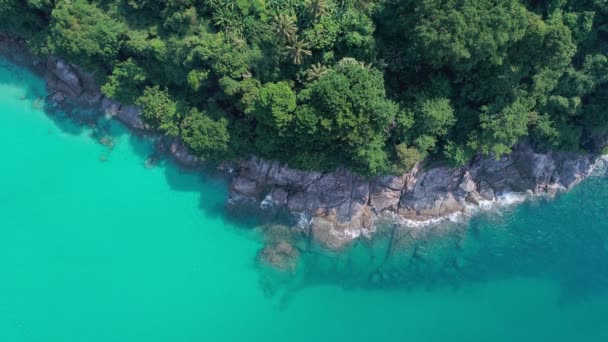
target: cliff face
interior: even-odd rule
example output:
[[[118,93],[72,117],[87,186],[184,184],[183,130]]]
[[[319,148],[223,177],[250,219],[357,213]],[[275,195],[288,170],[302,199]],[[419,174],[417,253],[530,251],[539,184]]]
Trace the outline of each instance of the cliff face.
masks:
[[[301,217],[300,226],[317,242],[330,249],[340,249],[359,236],[370,236],[374,231],[375,224],[383,214],[392,213],[395,221],[424,221],[446,218],[454,214],[464,213],[484,203],[499,203],[501,195],[512,193],[533,193],[539,195],[552,195],[571,188],[590,174],[596,165],[596,157],[567,153],[537,153],[527,146],[522,145],[515,148],[513,153],[498,160],[478,158],[466,167],[457,168],[437,167],[422,171],[417,167],[409,173],[402,176],[382,176],[370,180],[345,170],[338,170],[334,172],[307,172],[291,169],[276,162],[255,158],[239,163],[234,172],[229,205],[238,206],[245,202],[259,204],[260,210],[280,209]]]
[[[424,221],[446,218],[452,215],[466,212],[485,203],[498,203],[503,194],[529,192],[540,195],[551,195],[571,188],[590,174],[600,159],[593,156],[567,153],[537,153],[527,146],[522,145],[515,148],[513,153],[498,160],[478,158],[465,167],[457,168],[437,167],[423,170],[417,165],[411,172],[401,176],[384,176],[368,179],[343,169],[332,172],[319,172],[295,170],[276,162],[257,158],[225,164],[233,177],[228,204],[229,209],[253,204],[259,212],[286,212],[298,218],[297,226],[315,241],[329,249],[340,249],[360,236],[372,236],[377,221],[386,214],[392,215],[394,221]],[[94,76],[63,60],[53,57],[43,59],[29,55],[17,39],[0,35],[0,52],[12,59],[37,69],[46,79],[52,101],[58,105],[73,103],[95,107],[107,115],[115,117],[137,132],[151,129],[142,121],[138,107],[124,105],[103,96]],[[201,161],[189,151],[180,139],[170,139],[163,146],[181,165],[192,167],[200,165]]]

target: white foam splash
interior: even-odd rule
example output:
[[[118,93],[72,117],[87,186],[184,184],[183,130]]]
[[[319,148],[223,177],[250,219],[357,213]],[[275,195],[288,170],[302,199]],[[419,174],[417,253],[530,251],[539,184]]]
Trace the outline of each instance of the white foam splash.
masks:
[[[273,203],[273,198],[271,194],[268,194],[263,200],[262,202],[261,200],[260,207],[262,209],[269,209],[273,207],[274,201]]]
[[[296,224],[296,227],[301,229],[305,229],[309,227],[312,223],[312,218],[307,214],[303,212],[298,214],[298,220]]]
[[[482,200],[477,204],[466,203],[462,211],[458,211],[441,217],[432,218],[424,220],[417,220],[407,219],[394,212],[385,212],[381,214],[388,222],[396,222],[398,226],[410,228],[420,229],[437,226],[443,223],[465,224],[471,217],[484,212],[491,212],[500,213],[507,209],[523,202],[533,196],[531,193],[507,193],[498,196],[493,200]]]
[[[442,223],[450,222],[451,223],[464,223],[467,217],[466,212],[464,211],[459,211],[440,217],[423,220],[413,220],[404,218],[395,213],[391,213],[400,225],[410,228],[425,228],[431,226],[436,226]]]
[[[608,155],[603,155],[598,157],[593,166],[591,172],[591,176],[604,176],[608,174]]]

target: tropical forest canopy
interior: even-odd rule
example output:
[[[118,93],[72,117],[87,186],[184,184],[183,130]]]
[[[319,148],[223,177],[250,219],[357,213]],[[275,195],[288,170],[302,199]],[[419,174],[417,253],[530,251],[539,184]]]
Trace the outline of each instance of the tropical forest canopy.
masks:
[[[604,0],[119,0],[0,0],[0,30],[23,38],[34,53],[58,55],[92,72],[98,77],[104,94],[120,101],[139,105],[144,119],[166,135],[180,137],[195,153],[206,159],[226,159],[253,154],[286,162],[292,167],[325,170],[344,165],[365,175],[405,171],[424,157],[460,166],[479,153],[496,156],[507,154],[515,143],[525,140],[542,149],[581,151],[593,149],[608,130],[608,3]]]

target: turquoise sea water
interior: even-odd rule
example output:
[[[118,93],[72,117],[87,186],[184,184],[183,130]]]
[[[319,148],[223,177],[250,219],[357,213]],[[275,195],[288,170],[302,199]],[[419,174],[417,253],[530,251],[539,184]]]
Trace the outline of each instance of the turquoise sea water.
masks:
[[[454,226],[429,232],[417,230],[387,233],[371,242],[362,242],[340,255],[303,251],[298,269],[294,274],[279,274],[258,265],[255,258],[263,243],[258,230],[226,218],[223,207],[227,195],[225,182],[199,173],[183,171],[166,160],[151,168],[145,162],[154,149],[152,141],[129,134],[119,123],[82,112],[71,116],[44,108],[44,82],[26,71],[0,59],[0,145],[2,149],[0,168],[0,341],[90,342],[293,341],[608,341],[608,178],[596,177],[554,201],[537,200],[502,213],[479,216],[465,226]]]

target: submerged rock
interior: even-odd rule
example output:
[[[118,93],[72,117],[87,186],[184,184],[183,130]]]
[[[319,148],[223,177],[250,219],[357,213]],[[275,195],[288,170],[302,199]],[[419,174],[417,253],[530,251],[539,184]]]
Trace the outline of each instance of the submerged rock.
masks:
[[[292,244],[285,240],[280,240],[275,242],[270,243],[263,248],[259,255],[260,259],[265,263],[281,271],[295,271],[300,253]]]

